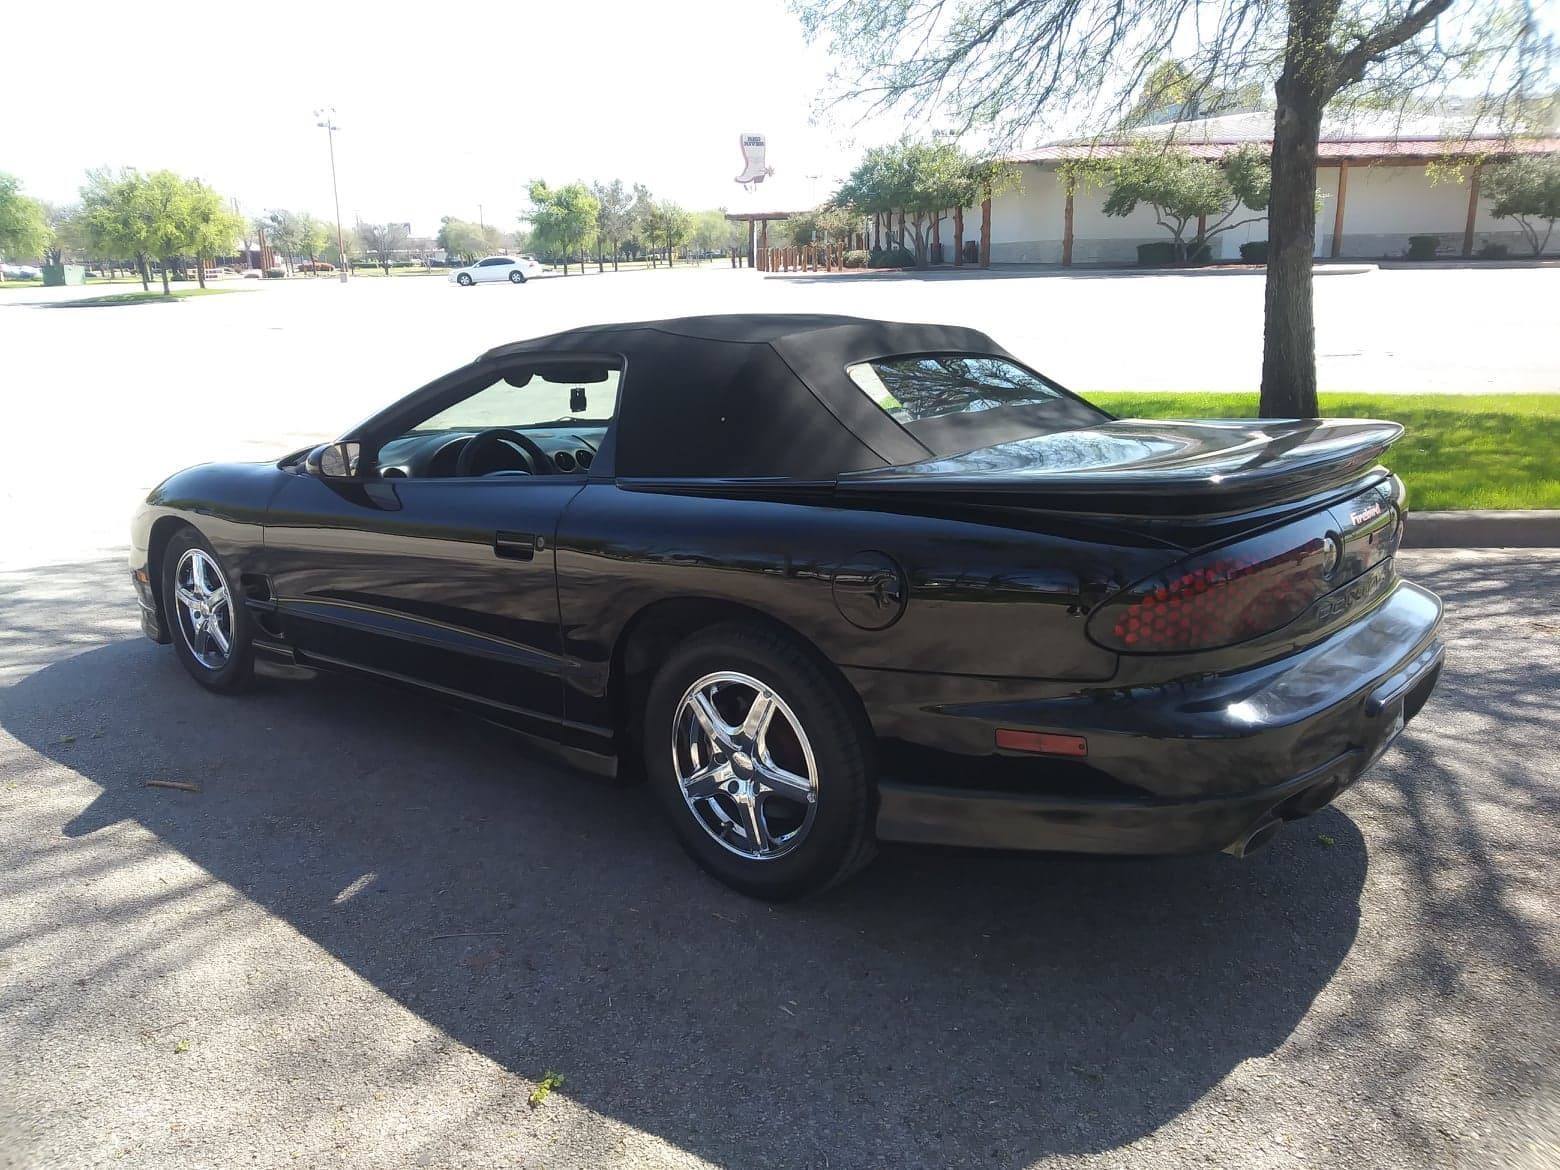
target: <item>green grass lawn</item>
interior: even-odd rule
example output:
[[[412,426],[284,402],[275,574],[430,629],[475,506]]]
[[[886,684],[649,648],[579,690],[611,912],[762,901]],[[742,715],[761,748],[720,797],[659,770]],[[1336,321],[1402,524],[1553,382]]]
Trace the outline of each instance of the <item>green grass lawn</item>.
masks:
[[[225,288],[211,288],[190,287],[186,288],[176,288],[166,295],[158,287],[150,291],[139,291],[55,302],[49,307],[64,308],[83,308],[155,303],[170,303],[189,298],[229,294],[248,290]]]
[[[1319,396],[1323,416],[1384,419],[1403,423],[1407,432],[1384,459],[1407,483],[1410,508],[1419,510],[1560,508],[1560,394],[1405,395],[1325,393]],[[1087,399],[1121,417],[1170,418],[1214,418],[1255,417],[1258,395],[1237,393],[1108,393],[1086,394]]]
[[[107,285],[140,285],[140,277],[132,275],[124,275],[117,277],[89,277],[82,285],[73,287],[91,288]],[[0,283],[0,292],[11,290],[37,289],[45,286],[41,277],[28,280],[9,278]]]

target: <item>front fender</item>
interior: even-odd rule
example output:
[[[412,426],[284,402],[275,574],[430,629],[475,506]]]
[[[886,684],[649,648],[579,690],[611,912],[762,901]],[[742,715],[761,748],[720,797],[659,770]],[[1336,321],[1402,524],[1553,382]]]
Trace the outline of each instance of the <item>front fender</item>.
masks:
[[[161,596],[161,554],[175,530],[186,525],[195,528],[215,550],[231,580],[241,581],[263,547],[265,518],[271,501],[291,473],[269,463],[257,464],[204,464],[178,472],[158,485],[132,515],[130,527],[129,568],[140,608],[143,631],[156,642],[165,643],[170,639]]]

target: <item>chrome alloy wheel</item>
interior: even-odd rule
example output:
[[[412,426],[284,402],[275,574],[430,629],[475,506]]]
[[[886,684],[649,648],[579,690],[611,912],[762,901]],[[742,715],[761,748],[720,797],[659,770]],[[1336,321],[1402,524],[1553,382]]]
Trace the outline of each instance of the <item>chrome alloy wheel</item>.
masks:
[[[708,834],[726,850],[752,860],[773,860],[801,845],[815,818],[818,794],[818,772],[811,745],[794,712],[773,690],[756,678],[737,672],[719,672],[703,676],[688,688],[674,711],[672,744],[674,769],[685,803]]]
[[[228,662],[233,640],[233,625],[230,593],[220,569],[210,554],[199,548],[190,548],[183,554],[176,567],[174,580],[178,611],[178,626],[185,643],[195,660],[204,668],[214,671],[222,669]]]

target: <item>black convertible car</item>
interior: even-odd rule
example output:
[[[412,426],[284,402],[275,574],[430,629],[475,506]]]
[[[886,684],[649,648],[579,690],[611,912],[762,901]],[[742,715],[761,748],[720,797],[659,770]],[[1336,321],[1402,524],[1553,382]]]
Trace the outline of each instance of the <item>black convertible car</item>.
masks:
[[[1128,853],[1250,852],[1287,821],[1321,809],[1371,765],[1424,703],[1440,674],[1440,601],[1395,572],[1404,519],[1402,484],[1377,461],[1402,428],[1376,421],[1149,421],[1114,418],[1032,371],[975,330],[821,316],[719,316],[583,328],[497,348],[349,430],[340,440],[263,465],[199,465],[155,489],[134,519],[131,568],[147,635],[173,645],[191,676],[214,691],[238,690],[258,668],[294,674],[337,669],[413,685],[526,733],[594,771],[646,773],[687,850],[719,878],[755,896],[788,897],[840,881],[867,862],[878,839],[1011,848]]]

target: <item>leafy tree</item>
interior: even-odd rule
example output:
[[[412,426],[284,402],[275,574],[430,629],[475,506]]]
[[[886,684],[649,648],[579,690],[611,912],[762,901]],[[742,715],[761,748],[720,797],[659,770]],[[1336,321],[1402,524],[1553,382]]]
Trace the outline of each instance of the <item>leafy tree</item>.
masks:
[[[199,242],[199,233],[194,186],[170,170],[159,170],[146,176],[134,205],[134,213],[141,222],[147,253],[159,260],[164,294],[170,295],[170,273],[180,258],[194,252]]]
[[[907,236],[917,265],[927,264],[929,243],[940,236],[940,225],[951,211],[969,206],[1009,182],[1016,173],[1011,167],[971,158],[952,143],[924,143],[906,139],[892,145],[870,149],[829,203],[875,217],[898,216],[900,237]]]
[[[55,204],[44,202],[43,206],[46,220],[51,234],[51,239],[44,253],[45,262],[52,265],[64,264],[67,253],[84,253],[90,245],[86,234],[80,204]]]
[[[1180,60],[1171,59],[1162,62],[1149,73],[1136,100],[1123,121],[1128,127],[1207,117],[1239,110],[1249,110],[1260,106],[1264,93],[1263,83],[1252,80],[1238,85],[1224,86],[1210,84],[1199,78]]]
[[[783,223],[782,231],[792,244],[799,247],[817,243],[832,244],[846,242],[859,225],[861,217],[850,204],[840,204],[830,201],[812,209],[793,215]],[[724,222],[724,214],[716,212],[721,218]]]
[[[145,180],[135,169],[125,169],[116,174],[106,168],[87,171],[87,182],[81,189],[81,222],[90,246],[104,256],[132,260],[145,289],[149,289],[149,246],[144,224],[136,209]]]
[[[144,175],[130,168],[115,174],[105,169],[88,172],[88,182],[82,189],[81,223],[91,244],[113,255],[134,258],[145,288],[149,287],[148,260],[159,260],[164,294],[170,294],[170,272],[181,257],[197,255],[204,245],[216,239],[213,204],[220,205],[220,199],[197,182],[186,180],[166,169]],[[225,222],[235,236],[239,226],[235,220]]]
[[[329,240],[331,234],[328,225],[307,212],[300,212],[295,218],[294,244],[299,254],[307,257],[312,267]]]
[[[1188,151],[1155,141],[1141,141],[1108,165],[1110,192],[1102,208],[1107,216],[1126,217],[1141,202],[1153,208],[1158,224],[1171,233],[1176,261],[1184,261],[1188,256],[1187,227],[1201,220],[1211,221],[1191,242],[1192,252],[1217,234],[1262,219],[1269,195],[1269,169],[1261,151],[1254,146],[1243,147],[1216,162],[1194,158]],[[1242,207],[1260,214],[1237,220],[1233,218]]]
[[[436,238],[437,245],[449,256],[468,264],[489,252],[486,235],[479,224],[453,217],[443,217]]]
[[[357,235],[365,251],[374,255],[386,276],[389,275],[393,253],[403,245],[408,237],[406,226],[400,223],[369,223],[359,220],[356,225]]]
[[[350,257],[353,253],[362,251],[362,244],[352,227],[343,227],[342,240],[348,254],[343,257],[334,232],[328,233],[328,238],[320,253],[321,258],[339,267],[349,267]]]
[[[1560,156],[1551,154],[1543,156],[1521,156],[1492,166],[1482,175],[1481,196],[1490,202],[1491,215],[1499,219],[1512,219],[1516,221],[1535,257],[1541,256],[1550,239],[1556,220],[1560,218]]]
[[[1255,0],[1229,4],[1174,0],[791,0],[809,37],[826,37],[834,54],[851,64],[825,102],[855,102],[864,115],[904,105],[920,116],[937,112],[959,132],[980,126],[998,146],[1011,146],[1037,127],[1066,121],[1120,121],[1150,73],[1164,59],[1178,55],[1202,85],[1240,85],[1255,75],[1273,78],[1275,102],[1261,406],[1264,416],[1314,416],[1317,412],[1311,265],[1315,237],[1317,157],[1322,115],[1335,97],[1393,96],[1400,107],[1430,100],[1470,81],[1482,84],[1481,112],[1510,110],[1516,98],[1536,91],[1549,72],[1553,49],[1528,0]]]
[[[201,287],[205,288],[205,271],[207,261],[228,254],[244,227],[243,220],[219,194],[195,180],[188,183],[189,211],[191,230],[190,246],[197,260],[197,278]]]
[[[303,250],[300,246],[301,225],[299,214],[283,209],[272,209],[256,223],[269,247],[282,261],[289,275],[293,272],[294,258]]]
[[[656,202],[648,187],[642,184],[634,184],[634,201],[629,211],[627,232],[620,246],[623,253],[633,258],[641,258],[649,253],[647,226]],[[652,264],[655,259],[652,255]]]
[[[584,254],[595,232],[599,205],[597,199],[583,183],[573,183],[554,189],[539,179],[531,181],[528,191],[532,209],[528,216],[534,240],[539,248],[561,256],[566,276],[571,257],[579,255],[583,272]]]
[[[596,236],[598,251],[598,272],[604,269],[602,250],[610,247],[615,272],[618,268],[621,242],[632,232],[635,201],[647,194],[646,189],[638,185],[631,187],[616,179],[609,183],[593,183],[591,190],[597,201]]]
[[[692,246],[701,251],[722,251],[736,244],[735,225],[727,219],[724,210],[716,208],[692,213],[689,240]]]
[[[43,205],[37,200],[22,194],[19,181],[10,175],[0,172],[0,257],[30,257],[42,255],[53,237]]]
[[[672,201],[664,200],[655,202],[650,208],[645,219],[646,240],[652,247],[664,250],[668,266],[672,266],[675,249],[685,242],[692,228],[692,219],[687,211]]]

